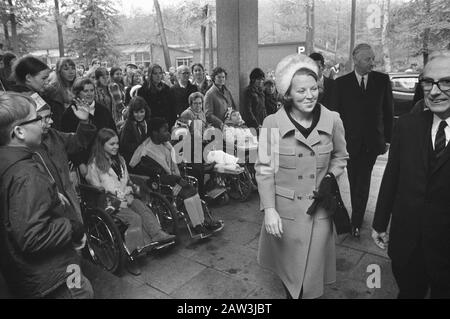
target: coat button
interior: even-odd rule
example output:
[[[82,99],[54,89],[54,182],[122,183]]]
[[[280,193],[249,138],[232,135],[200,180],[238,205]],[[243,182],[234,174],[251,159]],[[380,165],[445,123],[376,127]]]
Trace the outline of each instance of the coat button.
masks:
[[[302,196],[297,196],[298,201],[299,200],[302,200]]]
[[[298,176],[299,181],[300,180],[303,179],[303,176]]]
[[[313,152],[311,152],[311,156],[315,156],[315,153]]]
[[[299,157],[303,157],[303,154],[301,153],[297,156]]]
[[[314,173],[313,175],[312,173],[310,176],[311,179],[314,179],[315,177]]]

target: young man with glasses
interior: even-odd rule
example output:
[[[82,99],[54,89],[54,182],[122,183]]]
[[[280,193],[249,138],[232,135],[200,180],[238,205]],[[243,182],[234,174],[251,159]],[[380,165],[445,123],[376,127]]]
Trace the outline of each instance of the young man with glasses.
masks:
[[[82,222],[81,215],[81,210],[78,198],[70,176],[69,156],[77,154],[86,150],[96,136],[97,129],[95,125],[89,122],[89,106],[81,101],[76,100],[76,106],[71,106],[74,114],[80,122],[77,129],[76,133],[63,133],[51,127],[53,121],[51,117],[52,113],[47,103],[37,110],[38,116],[42,116],[42,126],[43,130],[42,137],[42,144],[38,147],[37,152],[44,162],[54,179],[60,196],[67,204],[66,217]]]
[[[391,219],[389,246],[388,253],[392,260],[392,270],[399,288],[399,298],[424,298],[430,290],[430,298],[450,298],[450,146],[448,146],[450,137],[450,52],[443,52],[435,55],[425,67],[420,83],[424,91],[424,102],[428,109],[421,112],[408,114],[400,118],[396,124],[389,155],[380,190],[374,218],[372,236],[376,244],[383,249],[387,246],[388,238],[386,231]]]
[[[61,198],[53,177],[39,155],[36,151],[40,148],[47,116],[37,114],[35,103],[30,97],[16,93],[0,94],[0,264],[0,268],[11,292],[17,297],[24,298],[92,298],[93,294],[90,282],[83,275],[80,269],[80,258],[75,250],[86,243],[82,223],[65,218],[67,205]]]

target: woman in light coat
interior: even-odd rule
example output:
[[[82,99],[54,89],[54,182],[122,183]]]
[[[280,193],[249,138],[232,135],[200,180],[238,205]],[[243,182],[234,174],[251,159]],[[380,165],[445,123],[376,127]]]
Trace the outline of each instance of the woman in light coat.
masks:
[[[255,166],[260,198],[260,208],[265,214],[259,243],[258,260],[261,265],[272,270],[280,277],[287,291],[288,298],[319,298],[323,293],[324,285],[335,281],[336,275],[335,234],[330,213],[321,208],[317,209],[314,214],[308,216],[307,211],[313,202],[313,192],[317,191],[322,180],[327,174],[338,176],[343,172],[348,158],[343,125],[339,115],[318,104],[317,67],[314,61],[304,55],[292,55],[283,59],[279,64],[276,71],[277,87],[287,100],[285,106],[265,119],[260,137],[258,159]]]

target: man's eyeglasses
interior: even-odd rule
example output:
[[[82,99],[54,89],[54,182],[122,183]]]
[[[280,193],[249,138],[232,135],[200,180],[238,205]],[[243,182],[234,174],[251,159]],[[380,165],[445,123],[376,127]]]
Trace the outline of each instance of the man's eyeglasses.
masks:
[[[44,118],[42,116],[38,115],[37,114],[36,118],[26,121],[18,123],[16,126],[21,126],[29,124],[40,121],[42,125],[42,121]]]
[[[32,119],[27,121],[21,122],[15,126],[21,126],[29,124],[36,122],[42,122],[39,124],[47,123],[51,120],[53,113],[51,113],[45,116],[37,115],[36,118]]]
[[[427,78],[423,78],[419,80],[419,81],[424,91],[430,91],[432,90],[434,85],[436,84],[439,89],[443,92],[449,92],[450,90],[450,78],[441,79],[437,81],[433,81],[432,79]]]

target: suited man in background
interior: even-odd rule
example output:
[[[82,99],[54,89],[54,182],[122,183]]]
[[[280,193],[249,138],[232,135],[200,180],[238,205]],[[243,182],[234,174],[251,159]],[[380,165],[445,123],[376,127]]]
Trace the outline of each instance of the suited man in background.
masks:
[[[350,187],[352,208],[352,236],[359,238],[369,194],[372,170],[378,156],[387,152],[391,137],[393,121],[393,100],[391,84],[388,74],[373,71],[375,55],[370,45],[366,44],[358,44],[353,51],[354,71],[335,80],[336,96],[334,105],[342,118],[346,135],[347,147],[350,157],[347,167]]]
[[[399,119],[395,127],[388,161],[381,185],[373,223],[372,236],[378,246],[384,248],[387,243],[386,229],[391,218],[389,249],[388,253],[392,260],[392,270],[399,288],[399,298],[424,298],[430,288],[430,298],[450,298],[450,146],[448,146],[450,137],[450,52],[445,52],[432,58],[425,67],[420,83],[423,89],[425,103],[428,109],[421,112],[407,114]]]
[[[325,66],[323,54],[315,52],[311,54],[308,56],[315,61],[318,66],[319,70],[318,76],[319,78],[318,82],[319,88],[319,95],[318,102],[325,106],[330,110],[334,110],[335,108],[333,104],[334,100],[335,89],[334,80],[323,75],[323,71]]]

